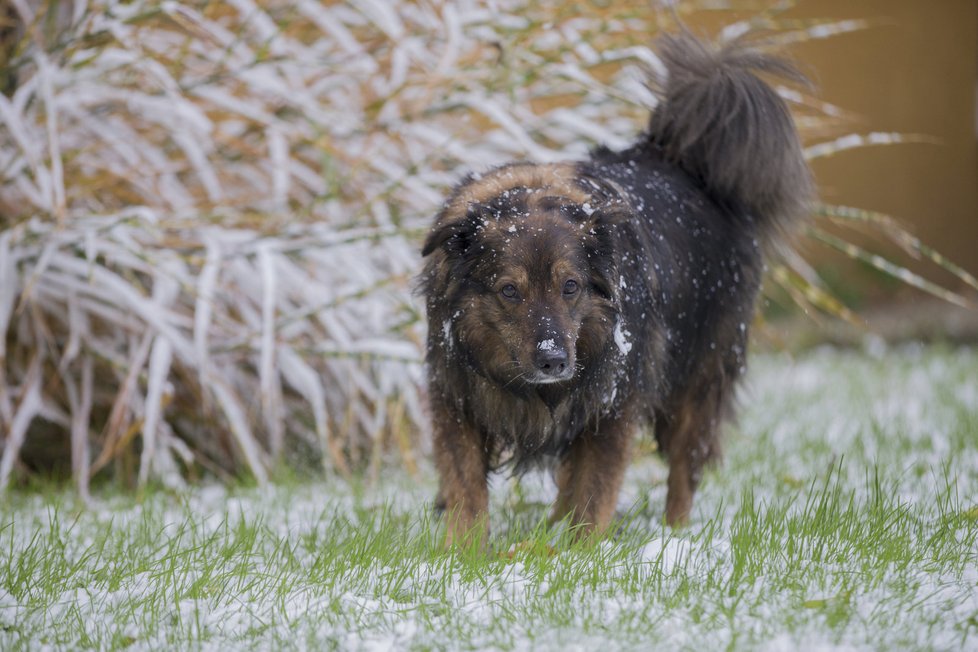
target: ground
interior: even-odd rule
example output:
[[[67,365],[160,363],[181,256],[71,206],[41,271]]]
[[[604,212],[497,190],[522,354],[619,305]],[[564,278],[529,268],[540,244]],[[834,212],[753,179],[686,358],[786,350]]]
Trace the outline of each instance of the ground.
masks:
[[[199,486],[177,494],[152,490],[139,499],[107,488],[87,510],[68,491],[13,492],[0,505],[0,650],[79,649],[544,649],[925,650],[978,648],[978,351],[966,348],[904,346],[893,350],[873,342],[861,351],[820,349],[800,355],[755,355],[742,396],[742,419],[727,437],[725,463],[704,479],[689,528],[673,532],[661,524],[666,469],[654,456],[642,455],[631,467],[619,505],[622,517],[616,535],[594,546],[570,545],[564,532],[540,526],[554,488],[545,476],[528,476],[520,486],[503,477],[493,484],[491,551],[441,552],[429,507],[435,484],[428,466],[415,478],[390,470],[378,484],[352,487],[339,481],[280,481],[266,488]]]

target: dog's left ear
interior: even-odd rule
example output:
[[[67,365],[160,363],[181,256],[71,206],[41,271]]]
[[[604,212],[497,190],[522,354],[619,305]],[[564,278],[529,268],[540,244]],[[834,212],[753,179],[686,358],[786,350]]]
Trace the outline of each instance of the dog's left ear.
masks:
[[[596,292],[617,307],[620,301],[620,292],[621,264],[619,252],[616,242],[618,238],[614,223],[605,218],[609,216],[595,213],[589,229],[589,237],[585,239],[584,245],[587,256],[588,264],[591,270],[591,283]]]
[[[582,173],[579,179],[579,185],[590,194],[592,199],[587,208],[589,226],[588,233],[591,237],[584,242],[592,275],[594,289],[616,307],[620,305],[621,249],[617,242],[627,230],[626,226],[633,218],[634,213],[625,191],[615,183],[592,174]]]
[[[603,178],[587,167],[583,166],[579,169],[578,185],[590,195],[594,201],[592,205],[596,210],[631,211],[627,193],[619,184],[609,179]]]
[[[435,225],[429,233],[422,249],[422,256],[426,257],[439,248],[444,248],[447,253],[464,253],[468,248],[476,234],[476,223],[471,215],[458,216],[450,214],[447,207],[436,218]]]
[[[442,246],[446,242],[455,235],[457,224],[451,223],[437,225],[429,232],[422,249],[422,256],[426,257]]]

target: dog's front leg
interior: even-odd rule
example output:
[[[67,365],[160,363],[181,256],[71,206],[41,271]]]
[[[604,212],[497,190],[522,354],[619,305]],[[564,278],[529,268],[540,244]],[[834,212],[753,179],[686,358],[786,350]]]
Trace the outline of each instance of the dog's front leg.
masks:
[[[623,477],[630,455],[634,427],[631,419],[621,416],[603,420],[595,430],[587,429],[574,440],[557,474],[558,496],[551,519],[558,520],[570,516],[571,525],[577,527],[577,534],[579,538],[592,534],[603,534],[611,523]]]
[[[487,453],[483,438],[477,427],[464,419],[458,418],[437,404],[434,408],[434,458],[440,476],[439,505],[444,508],[446,527],[446,547],[474,542],[484,546],[488,533],[488,485],[487,480],[488,466]]]

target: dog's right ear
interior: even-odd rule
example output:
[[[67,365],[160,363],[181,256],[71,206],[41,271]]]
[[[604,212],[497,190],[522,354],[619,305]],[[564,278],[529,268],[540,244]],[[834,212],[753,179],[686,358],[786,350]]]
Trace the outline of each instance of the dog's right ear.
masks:
[[[460,215],[449,214],[446,208],[437,218],[434,225],[428,235],[421,252],[424,258],[440,248],[451,254],[462,254],[469,248],[476,234],[477,221],[472,214]]]

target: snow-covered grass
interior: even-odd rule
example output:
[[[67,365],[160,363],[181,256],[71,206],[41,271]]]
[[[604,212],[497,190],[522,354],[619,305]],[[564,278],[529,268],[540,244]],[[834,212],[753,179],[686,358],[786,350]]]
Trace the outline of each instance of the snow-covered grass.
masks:
[[[705,478],[689,529],[673,532],[661,525],[666,467],[647,455],[632,464],[620,504],[622,519],[618,535],[593,546],[569,544],[564,533],[540,526],[554,489],[544,476],[530,476],[518,487],[502,478],[493,487],[491,551],[441,552],[428,505],[435,485],[425,466],[416,479],[398,471],[371,485],[289,479],[264,488],[208,486],[176,493],[150,488],[142,497],[96,492],[93,509],[83,509],[75,492],[13,493],[0,509],[0,648],[251,649],[595,649],[904,650],[975,649],[978,634],[978,350],[910,347],[887,351],[873,345],[864,352],[820,350],[798,356],[758,355],[743,394],[743,418],[728,438],[725,465]]]

